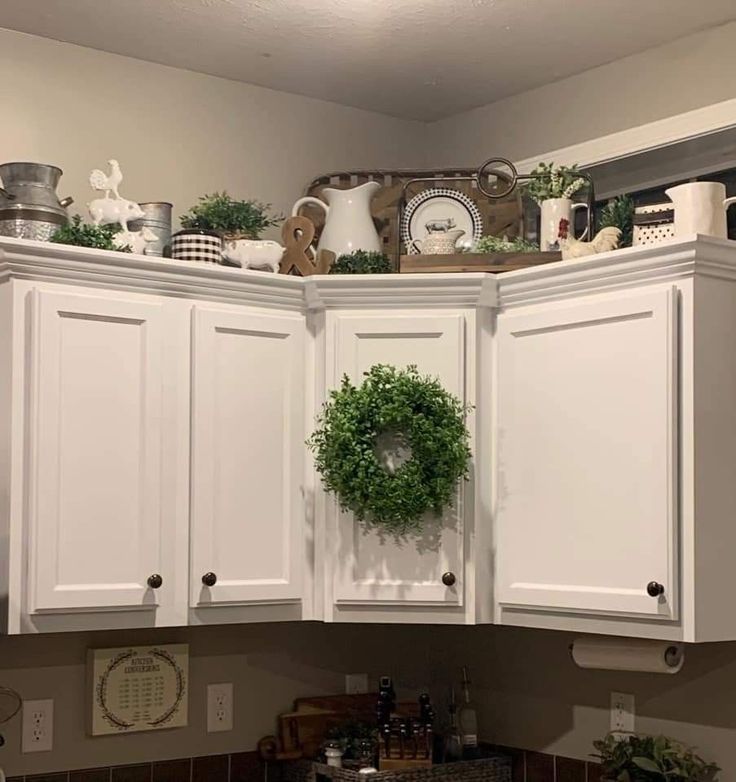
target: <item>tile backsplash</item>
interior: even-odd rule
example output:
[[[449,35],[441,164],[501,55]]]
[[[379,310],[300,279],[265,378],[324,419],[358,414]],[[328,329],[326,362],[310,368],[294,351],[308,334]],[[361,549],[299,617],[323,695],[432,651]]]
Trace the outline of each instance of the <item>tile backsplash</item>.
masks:
[[[123,765],[9,778],[8,782],[276,782],[280,777],[277,767],[270,765],[268,770],[256,751],[229,754],[223,754],[128,765]],[[595,763],[510,747],[494,745],[488,748],[510,756],[513,763],[512,782],[600,782],[600,766]]]

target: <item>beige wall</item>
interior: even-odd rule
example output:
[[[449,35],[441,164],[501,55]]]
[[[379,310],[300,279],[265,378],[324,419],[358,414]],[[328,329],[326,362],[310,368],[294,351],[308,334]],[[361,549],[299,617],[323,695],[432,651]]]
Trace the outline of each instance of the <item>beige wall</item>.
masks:
[[[472,670],[479,707],[480,732],[484,739],[503,744],[584,759],[592,752],[592,741],[605,733],[609,727],[610,691],[633,693],[636,699],[636,730],[648,733],[662,733],[699,747],[703,755],[718,762],[724,770],[721,782],[734,782],[736,778],[736,643],[687,646],[685,664],[680,674],[668,675],[583,670],[576,667],[569,656],[569,645],[575,636],[566,633],[510,628],[481,627],[450,630],[444,641],[450,660],[467,660]]]
[[[565,79],[432,124],[428,127],[427,154],[429,165],[477,164],[496,154],[519,160],[736,97],[733,79],[733,53],[736,46],[736,26],[735,22],[696,34]]]
[[[0,728],[7,742],[0,750],[0,766],[11,775],[256,749],[258,739],[275,731],[277,714],[290,710],[294,697],[344,692],[344,674],[368,672],[374,685],[380,675],[393,675],[407,694],[427,689],[434,678],[428,650],[437,634],[428,628],[328,625],[317,623],[289,623],[146,631],[126,631],[0,638],[0,685],[15,687],[24,699],[54,698],[54,749],[49,753],[20,754],[21,715]],[[181,729],[97,738],[86,736],[86,719],[92,699],[84,677],[87,648],[106,648],[154,642],[187,642],[190,646],[190,676],[189,727]],[[234,682],[234,729],[230,732],[206,734],[205,687],[214,682]]]
[[[118,158],[124,171],[123,195],[137,201],[172,200],[178,217],[204,193],[225,189],[238,197],[262,199],[285,213],[312,177],[334,170],[422,165],[424,153],[418,140],[425,125],[342,106],[0,29],[0,161],[27,160],[57,164],[65,171],[59,191],[61,196],[72,195],[80,212],[92,196],[87,180],[91,168],[105,168],[108,158]]]

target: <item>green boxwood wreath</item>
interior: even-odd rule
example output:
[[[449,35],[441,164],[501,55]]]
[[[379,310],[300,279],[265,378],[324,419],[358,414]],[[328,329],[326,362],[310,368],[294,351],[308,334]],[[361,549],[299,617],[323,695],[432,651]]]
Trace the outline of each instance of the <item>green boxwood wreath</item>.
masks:
[[[467,410],[456,397],[444,389],[436,379],[420,376],[415,365],[402,370],[386,365],[375,365],[366,373],[363,383],[356,388],[345,375],[339,389],[332,391],[318,419],[319,427],[306,442],[315,454],[315,465],[326,489],[336,495],[342,508],[353,512],[359,520],[398,535],[422,531],[422,515],[431,510],[438,515],[453,501],[459,479],[468,477],[468,462],[471,455],[465,417]],[[376,439],[387,433],[399,434],[410,448],[411,457],[391,473],[383,466],[376,452]]]

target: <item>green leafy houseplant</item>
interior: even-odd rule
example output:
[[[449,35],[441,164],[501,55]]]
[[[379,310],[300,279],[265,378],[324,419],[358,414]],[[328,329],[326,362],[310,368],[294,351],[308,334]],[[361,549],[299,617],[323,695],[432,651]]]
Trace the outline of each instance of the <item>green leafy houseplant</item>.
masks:
[[[534,177],[528,180],[522,187],[523,192],[539,204],[548,199],[559,198],[571,198],[585,185],[586,181],[581,175],[577,164],[570,166],[559,166],[555,167],[554,163],[548,163],[540,162],[531,173]]]
[[[538,252],[540,248],[536,244],[520,237],[509,239],[505,237],[489,236],[483,236],[477,242],[472,252],[481,253],[517,253]]]
[[[634,205],[633,199],[627,195],[622,195],[612,199],[601,209],[597,223],[599,228],[614,227],[621,229],[621,236],[619,247],[628,247],[632,245],[633,237],[633,227]]]
[[[121,230],[118,224],[96,226],[91,224],[83,223],[81,216],[77,214],[72,218],[71,222],[57,229],[54,234],[50,237],[50,241],[56,243],[123,252],[131,252],[129,245],[119,246],[116,242],[116,234]]]
[[[340,255],[332,265],[329,270],[329,274],[369,274],[392,273],[394,270],[390,260],[384,253],[360,250],[357,250],[349,254]]]
[[[715,780],[720,769],[716,764],[705,761],[691,749],[665,736],[647,736],[635,734],[620,736],[609,734],[603,739],[593,742],[601,763],[602,779],[620,782],[708,782]]]
[[[282,217],[269,215],[270,205],[253,200],[235,200],[224,191],[202,196],[196,205],[180,218],[182,228],[213,231],[228,239],[258,239],[264,230],[279,223]]]
[[[346,375],[339,389],[332,391],[318,419],[318,428],[306,442],[315,455],[315,465],[326,489],[335,494],[342,508],[353,512],[360,521],[398,535],[422,531],[422,516],[430,510],[439,515],[453,500],[459,479],[468,477],[469,437],[465,422],[466,408],[435,379],[421,376],[413,365],[402,370],[386,365],[375,365],[365,374],[363,383],[355,387]],[[397,467],[385,458],[380,439],[386,436],[409,449],[410,456]]]

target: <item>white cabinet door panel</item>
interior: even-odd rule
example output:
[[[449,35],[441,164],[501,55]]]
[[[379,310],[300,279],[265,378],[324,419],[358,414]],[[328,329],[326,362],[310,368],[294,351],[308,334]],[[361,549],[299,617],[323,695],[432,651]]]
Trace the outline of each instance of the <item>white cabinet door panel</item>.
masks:
[[[32,339],[29,501],[29,608],[30,612],[156,607],[156,592],[147,587],[147,578],[161,569],[161,501],[162,307],[159,303],[125,299],[117,295],[85,295],[35,290],[32,302]]]
[[[400,604],[413,605],[431,604],[460,606],[463,602],[463,492],[460,486],[454,507],[446,510],[441,519],[428,515],[423,536],[399,540],[368,530],[349,513],[338,512],[336,550],[333,559],[333,577],[334,599],[336,603],[386,605]],[[446,390],[465,400],[464,347],[464,318],[460,315],[416,316],[348,315],[337,317],[336,358],[333,385],[337,386],[345,373],[355,383],[360,383],[364,372],[376,364],[387,364],[402,368],[414,363],[421,373],[437,377]],[[445,571],[454,573],[458,582],[451,588],[445,587],[440,579]]]
[[[498,325],[497,500],[499,601],[503,606],[567,612],[602,612],[667,619],[677,617],[677,293],[672,289],[627,293],[519,314],[499,315]],[[659,599],[647,595],[648,582],[662,583],[666,592]]]
[[[301,567],[305,536],[300,513],[304,443],[303,320],[299,317],[262,315],[196,306],[194,311],[192,449],[191,606],[281,602],[296,602],[302,598]],[[202,576],[213,572],[218,580],[213,587],[203,586]]]

